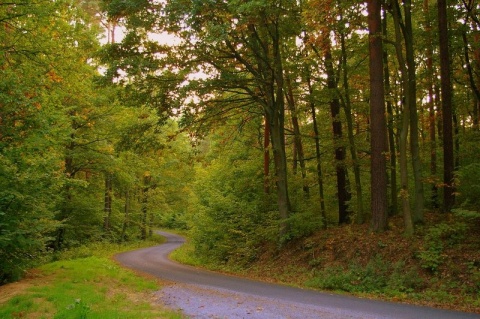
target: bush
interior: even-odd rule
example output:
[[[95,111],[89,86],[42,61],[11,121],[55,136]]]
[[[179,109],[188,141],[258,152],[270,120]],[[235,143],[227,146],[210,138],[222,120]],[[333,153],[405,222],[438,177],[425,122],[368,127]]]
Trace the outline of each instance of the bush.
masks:
[[[379,256],[371,259],[365,267],[355,262],[347,268],[339,267],[328,267],[316,273],[315,278],[306,283],[311,287],[330,290],[338,290],[348,292],[378,293],[393,294],[411,292],[424,286],[423,280],[417,275],[418,271],[414,268],[407,268],[404,263],[398,263],[394,265],[390,265],[382,260]]]
[[[420,251],[418,257],[420,258],[422,267],[436,273],[439,266],[443,263],[444,259],[443,253],[445,245],[452,246],[461,242],[464,238],[467,226],[464,222],[455,222],[451,224],[443,223],[434,226],[429,229],[425,237],[425,242],[423,250]]]
[[[462,203],[462,207],[466,209],[472,209],[474,210],[480,208],[480,163],[475,162],[464,166],[459,169],[458,174],[459,185],[458,190],[459,194],[458,198],[458,202]]]

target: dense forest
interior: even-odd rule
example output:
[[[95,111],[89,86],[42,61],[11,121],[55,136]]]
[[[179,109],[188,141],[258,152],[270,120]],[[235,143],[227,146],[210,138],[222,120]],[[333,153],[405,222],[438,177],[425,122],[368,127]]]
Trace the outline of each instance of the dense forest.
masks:
[[[10,0],[0,5],[0,284],[20,278],[27,267],[54,257],[56,252],[98,241],[120,242],[150,237],[156,226],[188,230],[196,252],[220,263],[247,264],[259,258],[262,243],[284,248],[296,240],[346,225],[368,225],[369,233],[383,235],[399,217],[406,242],[438,216],[448,216],[448,222],[436,228],[436,235],[463,240],[470,228],[480,230],[480,6],[475,0],[374,0],[364,1],[304,0],[157,0]],[[419,254],[425,268],[437,270],[443,247],[434,241]],[[470,256],[469,269],[480,278],[480,246],[476,243],[476,255]],[[352,234],[360,242],[364,233]]]

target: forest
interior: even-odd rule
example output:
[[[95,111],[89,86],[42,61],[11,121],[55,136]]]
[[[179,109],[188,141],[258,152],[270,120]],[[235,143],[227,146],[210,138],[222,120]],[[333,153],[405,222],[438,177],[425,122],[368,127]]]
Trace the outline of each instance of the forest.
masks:
[[[0,284],[18,280],[28,268],[54,258],[57,252],[99,241],[122,242],[149,238],[157,227],[187,231],[195,253],[219,264],[247,267],[261,258],[266,246],[278,251],[302,246],[307,251],[321,235],[328,243],[332,231],[348,234],[355,243],[374,237],[379,249],[395,244],[381,243],[382,236],[398,229],[403,242],[425,239],[415,255],[422,269],[436,275],[449,251],[465,249],[464,269],[468,269],[465,290],[478,295],[480,284],[480,35],[479,3],[473,0],[342,0],[12,0],[0,3]],[[323,262],[318,256],[307,262],[315,269]]]

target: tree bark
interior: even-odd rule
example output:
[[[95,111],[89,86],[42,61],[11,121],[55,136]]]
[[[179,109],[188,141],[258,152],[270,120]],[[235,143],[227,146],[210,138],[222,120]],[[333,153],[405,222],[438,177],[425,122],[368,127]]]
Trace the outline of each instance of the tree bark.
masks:
[[[112,175],[109,173],[105,173],[105,180],[104,213],[104,223],[103,227],[105,232],[106,232],[110,231],[110,227],[112,208]]]
[[[287,161],[285,147],[285,112],[284,89],[284,77],[283,62],[281,54],[282,48],[281,38],[278,22],[273,24],[274,30],[272,40],[274,64],[274,74],[276,89],[276,96],[273,113],[273,121],[275,124],[274,134],[272,134],[272,144],[274,147],[274,155],[277,166],[278,190],[278,200],[280,213],[280,217],[285,220],[290,216],[291,206],[288,190],[287,165]],[[287,230],[284,226],[281,231],[281,234],[286,232],[289,229],[287,225]]]
[[[264,144],[264,193],[266,194],[270,194],[270,125],[268,120],[265,115]]]
[[[439,208],[438,199],[438,189],[436,181],[437,169],[437,154],[436,131],[436,113],[434,99],[435,101],[434,86],[434,76],[435,72],[433,66],[433,56],[432,37],[433,35],[429,12],[429,0],[424,0],[423,8],[426,19],[425,24],[425,29],[427,34],[426,41],[427,39],[426,48],[426,59],[427,77],[426,82],[428,93],[428,100],[427,102],[429,114],[428,126],[430,142],[430,171],[431,179],[433,180],[431,188],[431,203],[433,208]]]
[[[452,90],[450,70],[449,38],[448,31],[447,4],[445,0],[438,0],[437,4],[438,8],[438,26],[439,38],[440,60],[441,89],[442,109],[442,125],[443,151],[444,155],[443,162],[444,166],[443,171],[443,182],[444,186],[443,199],[443,210],[448,213],[453,206],[455,201],[455,188],[453,183],[454,173],[454,162],[453,139],[452,111],[453,107],[452,102]]]
[[[125,194],[124,213],[124,217],[122,225],[122,229],[120,238],[122,242],[126,241],[126,233],[129,223],[130,202],[130,193],[128,190],[124,192],[126,193]]]
[[[393,216],[398,213],[398,207],[397,170],[397,156],[396,151],[395,130],[394,125],[395,125],[391,94],[390,73],[388,63],[388,55],[386,50],[384,50],[383,58],[384,68],[384,73],[385,89],[387,98],[386,102],[387,114],[388,118],[387,123],[389,151],[390,167],[389,166],[390,173],[390,177],[389,181],[390,185],[390,203],[389,214]],[[387,37],[387,19],[386,10],[384,10],[385,14],[385,18],[382,22],[382,31],[385,38]]]
[[[385,118],[385,102],[383,76],[383,62],[382,58],[383,52],[382,29],[381,24],[381,0],[369,0],[367,5],[368,9],[369,49],[370,57],[369,61],[370,71],[370,107],[371,145],[371,197],[372,219],[372,230],[376,232],[381,232],[387,230],[387,185],[386,162],[385,154],[387,150],[386,119]]]
[[[288,190],[287,161],[285,147],[285,130],[284,126],[285,116],[284,85],[284,74],[282,56],[281,52],[282,48],[281,36],[278,27],[278,21],[265,21],[257,25],[249,24],[248,28],[251,38],[251,45],[254,56],[257,69],[253,69],[249,63],[237,52],[235,47],[230,45],[233,54],[237,60],[245,65],[256,79],[259,90],[262,92],[261,99],[264,110],[265,117],[270,129],[270,140],[273,152],[273,157],[275,173],[275,178],[277,194],[277,203],[281,222],[280,237],[286,234],[288,230],[287,219],[290,215],[291,207]],[[269,36],[260,35],[257,27],[264,31]],[[258,100],[258,96],[251,96]]]
[[[410,204],[410,197],[408,175],[408,153],[407,149],[408,139],[408,132],[411,121],[411,100],[410,96],[411,92],[411,86],[409,83],[409,78],[407,66],[407,63],[404,58],[402,47],[402,37],[401,26],[402,28],[400,9],[396,0],[393,0],[391,4],[395,30],[395,46],[397,58],[401,73],[401,82],[405,98],[403,102],[402,119],[402,123],[399,140],[399,157],[401,185],[400,197],[402,202],[402,210],[404,219],[405,233],[410,236],[414,231]]]
[[[307,80],[309,95],[310,102],[309,103],[311,112],[312,120],[312,124],[314,133],[315,141],[316,161],[317,181],[319,188],[320,212],[322,223],[323,228],[326,229],[328,225],[327,223],[325,202],[324,195],[323,177],[321,159],[320,140],[319,133],[316,116],[316,109],[315,104],[313,98],[313,90],[311,82],[310,75],[308,75]]]
[[[478,111],[478,104],[480,100],[480,90],[477,82],[480,82],[480,75],[477,75],[478,80],[475,77],[470,57],[469,50],[469,46],[466,31],[462,31],[462,35],[464,46],[464,54],[465,62],[469,79],[469,83],[473,93],[473,105],[472,120],[474,128],[477,128],[479,120],[478,119],[479,116]],[[474,37],[474,41],[477,46],[473,54],[480,54],[476,52],[480,50],[478,47],[480,44],[477,39],[480,35],[476,34]],[[466,18],[465,24],[467,24],[468,18]],[[465,29],[468,27],[465,25]]]
[[[476,27],[476,32],[474,35],[474,47],[476,48],[474,51],[474,61],[475,69],[477,70],[476,75],[475,81],[477,89],[478,88],[480,88],[480,33],[479,26]],[[479,130],[480,128],[479,122],[480,112],[480,97],[477,97],[475,101],[474,100],[473,111],[473,126],[475,130]]]
[[[145,174],[144,179],[144,183],[142,191],[141,210],[141,240],[145,240],[147,239],[148,227],[148,192],[150,188],[150,186],[151,176]]]
[[[355,184],[356,204],[355,222],[362,225],[365,221],[365,214],[363,202],[363,197],[361,179],[360,165],[357,153],[355,140],[352,114],[352,110],[348,77],[347,62],[347,52],[345,42],[345,35],[341,33],[342,66],[343,72],[343,85],[345,92],[345,102],[343,106],[345,113],[347,125],[347,132],[349,143],[349,148],[353,164]]]
[[[342,144],[343,133],[342,130],[342,124],[340,120],[340,102],[337,93],[338,88],[333,65],[331,50],[331,44],[329,39],[326,40],[325,55],[325,65],[327,77],[327,86],[332,97],[330,100],[330,110],[332,119],[333,137],[333,143],[335,151],[335,164],[337,184],[337,191],[339,224],[345,224],[350,222],[350,218],[348,208],[348,203],[351,199],[351,195],[347,187],[346,181],[345,154],[345,148]]]
[[[421,160],[419,142],[418,113],[416,97],[417,86],[416,83],[416,72],[415,55],[413,43],[413,30],[411,12],[411,0],[404,0],[405,24],[404,32],[406,60],[408,79],[408,93],[407,98],[409,101],[410,115],[409,119],[411,128],[410,137],[410,150],[412,157],[412,165],[414,178],[415,200],[415,208],[412,218],[415,223],[424,223],[424,192]]]
[[[62,206],[60,209],[60,213],[57,219],[62,223],[59,228],[57,229],[55,241],[53,245],[55,250],[59,250],[63,248],[65,238],[66,228],[63,222],[69,218],[72,213],[71,207],[72,197],[72,190],[71,183],[67,182],[63,188],[63,199]],[[75,170],[73,160],[72,153],[76,146],[74,139],[75,139],[75,135],[72,133],[70,136],[71,140],[66,147],[66,154],[65,163],[64,174],[67,180],[71,180],[75,178]]]
[[[296,106],[293,90],[290,77],[286,71],[287,92],[286,97],[288,108],[290,112],[294,134],[294,151],[297,157],[294,161],[294,165],[295,167],[297,160],[300,165],[301,172],[303,185],[303,191],[306,198],[308,198],[310,192],[307,180],[306,166],[305,162],[303,146],[303,142],[301,136],[300,126],[299,124]]]

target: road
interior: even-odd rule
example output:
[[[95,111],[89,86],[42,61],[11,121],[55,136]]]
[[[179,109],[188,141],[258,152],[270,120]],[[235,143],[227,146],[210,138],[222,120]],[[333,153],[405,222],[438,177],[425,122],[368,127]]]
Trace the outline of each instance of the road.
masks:
[[[196,318],[315,318],[330,319],[351,318],[446,319],[454,318],[463,319],[480,319],[480,314],[458,312],[396,303],[364,299],[348,296],[325,293],[317,291],[261,282],[238,277],[220,274],[187,266],[171,261],[168,257],[170,252],[182,245],[184,240],[181,236],[164,232],[158,233],[166,238],[167,242],[161,245],[120,254],[115,257],[122,265],[160,278],[175,283],[159,294],[170,301],[172,305],[183,310],[186,314]]]

